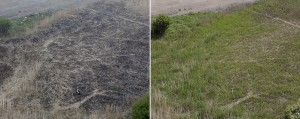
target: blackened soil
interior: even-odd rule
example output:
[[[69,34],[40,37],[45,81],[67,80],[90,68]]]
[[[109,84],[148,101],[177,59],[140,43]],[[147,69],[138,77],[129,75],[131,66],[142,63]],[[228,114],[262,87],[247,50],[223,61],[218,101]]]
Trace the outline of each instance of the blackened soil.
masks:
[[[27,36],[20,38],[0,39],[0,59],[3,64],[0,64],[0,81],[7,80],[13,73],[13,69],[20,65],[26,65],[31,66],[38,62],[43,63],[33,84],[38,87],[39,93],[28,99],[39,99],[44,108],[51,109],[55,103],[62,106],[67,106],[83,100],[83,99],[92,94],[94,90],[99,89],[99,91],[109,91],[104,95],[97,95],[83,103],[80,107],[88,111],[102,109],[107,105],[112,105],[123,108],[129,107],[133,101],[141,96],[148,90],[149,80],[149,35],[148,16],[144,16],[136,13],[125,8],[125,4],[121,2],[119,3],[113,3],[97,2],[82,10],[78,11],[72,15],[54,23],[50,26],[33,35]]]

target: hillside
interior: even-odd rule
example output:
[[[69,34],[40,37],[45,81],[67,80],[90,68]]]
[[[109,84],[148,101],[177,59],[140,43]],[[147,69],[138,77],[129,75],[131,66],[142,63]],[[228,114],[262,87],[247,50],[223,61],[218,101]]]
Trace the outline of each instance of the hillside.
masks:
[[[26,119],[55,118],[76,118],[80,119],[85,118],[121,118],[127,115],[130,110],[132,102],[144,95],[148,91],[149,79],[148,72],[149,58],[149,19],[147,14],[141,14],[134,11],[124,1],[118,2],[111,2],[96,2],[84,8],[77,9],[64,15],[55,21],[50,22],[36,31],[29,35],[10,38],[0,38],[0,83],[1,87],[0,94],[1,99],[0,108],[0,118],[22,118]]]
[[[192,13],[180,16],[175,16],[171,17],[171,25],[164,36],[158,39],[152,39],[151,46],[151,61],[152,99],[152,117],[155,119],[168,118],[182,118],[186,119],[195,118],[212,119],[216,118],[221,119],[234,118],[249,119],[247,118],[267,119],[284,118],[287,107],[299,103],[300,99],[300,28],[300,0],[261,0],[253,4],[246,4],[233,7],[217,12],[206,12]]]

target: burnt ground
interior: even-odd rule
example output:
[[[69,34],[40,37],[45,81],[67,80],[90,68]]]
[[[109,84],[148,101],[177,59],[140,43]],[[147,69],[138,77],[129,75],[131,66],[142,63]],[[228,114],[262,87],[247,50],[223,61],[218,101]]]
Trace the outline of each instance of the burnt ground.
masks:
[[[13,99],[16,106],[25,106],[21,103],[33,101],[37,99],[44,109],[51,110],[56,104],[62,109],[76,103],[81,102],[78,108],[88,111],[99,110],[104,109],[106,105],[112,105],[126,109],[138,98],[148,91],[149,81],[149,27],[148,25],[149,21],[148,17],[126,9],[125,4],[121,2],[115,3],[111,3],[97,2],[63,19],[56,22],[32,35],[15,38],[1,38],[0,43],[0,83],[12,80],[13,73],[18,71],[17,67],[24,66],[29,67],[37,64],[41,64],[36,76],[33,80],[32,86],[36,88],[37,92],[30,94],[26,94],[26,97],[17,97]],[[92,95],[96,91],[105,93],[97,95]]]

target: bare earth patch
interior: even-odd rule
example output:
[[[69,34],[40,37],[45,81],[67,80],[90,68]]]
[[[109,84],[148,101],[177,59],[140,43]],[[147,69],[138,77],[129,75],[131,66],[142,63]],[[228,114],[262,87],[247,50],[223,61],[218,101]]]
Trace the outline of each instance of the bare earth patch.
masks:
[[[185,14],[191,12],[197,12],[202,11],[215,9],[227,7],[233,4],[237,4],[250,2],[254,2],[256,0],[152,0],[151,7],[152,15],[164,14],[177,15]]]
[[[66,8],[67,7],[71,7],[69,6],[76,7],[89,3],[92,3],[100,0],[83,0],[85,1],[79,0],[1,0],[0,9],[0,16],[4,16],[12,18],[13,17],[18,17],[27,15],[32,14],[43,12],[61,10]]]

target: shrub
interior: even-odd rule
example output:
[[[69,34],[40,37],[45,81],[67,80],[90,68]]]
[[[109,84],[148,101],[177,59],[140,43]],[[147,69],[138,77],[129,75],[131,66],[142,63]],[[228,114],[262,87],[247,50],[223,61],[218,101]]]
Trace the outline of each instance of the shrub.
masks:
[[[8,34],[10,29],[12,25],[12,23],[10,22],[11,21],[5,18],[0,18],[0,36],[5,35],[7,35]]]
[[[289,106],[287,108],[285,113],[286,119],[300,119],[300,103],[297,103],[297,104]]]
[[[149,119],[149,97],[148,95],[138,100],[133,104],[132,111],[132,118],[135,119]]]
[[[161,14],[162,15],[157,16],[155,20],[152,23],[152,37],[156,38],[159,37],[163,36],[165,32],[168,28],[170,24],[170,20],[171,21],[169,16]]]

